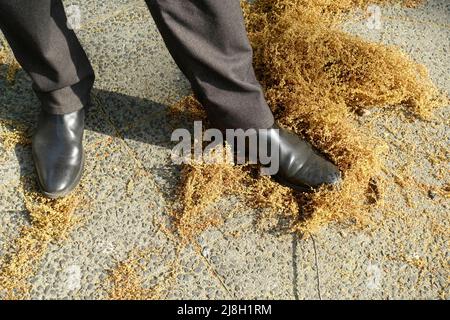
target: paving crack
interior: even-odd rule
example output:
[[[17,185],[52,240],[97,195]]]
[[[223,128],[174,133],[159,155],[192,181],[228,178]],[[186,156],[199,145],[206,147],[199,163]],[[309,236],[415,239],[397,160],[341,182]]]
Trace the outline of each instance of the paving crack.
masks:
[[[97,97],[94,96],[94,99],[110,125],[114,129],[115,133],[115,137],[119,139],[122,145],[125,147],[126,151],[131,158],[135,161],[139,169],[152,179],[152,181],[156,181],[153,175],[147,170],[145,166],[132,149],[126,141],[120,129],[116,127],[114,123],[110,118],[108,114],[102,104]],[[155,186],[159,195],[163,197],[163,194],[158,185],[155,182]]]
[[[322,300],[321,289],[320,274],[319,270],[319,266],[317,252],[315,239],[313,235],[310,235],[313,245],[315,260],[315,264],[317,279],[317,288],[319,300]]]
[[[294,298],[295,300],[299,300],[298,287],[298,262],[297,264],[298,258],[298,237],[296,233],[292,233],[292,257],[293,277],[293,290]]]
[[[218,280],[221,286],[233,300],[237,298],[235,296],[227,286],[221,276],[220,276],[215,268],[210,262],[203,254],[201,250],[201,245],[197,242],[196,241],[195,245],[197,254],[199,254],[204,261],[207,265],[210,272],[212,276]]]
[[[133,9],[141,5],[142,1],[138,0],[135,1],[129,4],[123,6],[109,13],[103,14],[88,20],[84,23],[81,25],[80,29],[85,29],[89,26],[91,26],[105,21],[109,19],[117,16],[131,9]]]
[[[146,168],[140,159],[136,155],[132,149],[127,143],[124,138],[121,132],[115,125],[111,120],[103,106],[101,102],[94,95],[94,99],[107,120],[110,125],[111,125],[115,132],[115,137],[117,137],[125,147],[128,153],[138,165],[139,169],[143,171],[147,175],[154,181],[154,177]],[[235,298],[234,294],[231,291],[226,285],[224,281],[212,264],[210,262],[201,252],[201,246],[196,242],[197,249],[200,249],[200,250],[195,250],[205,262],[207,266],[209,271],[214,278],[217,279],[223,289],[231,298]],[[155,182],[155,186],[159,195],[164,196],[158,185]]]

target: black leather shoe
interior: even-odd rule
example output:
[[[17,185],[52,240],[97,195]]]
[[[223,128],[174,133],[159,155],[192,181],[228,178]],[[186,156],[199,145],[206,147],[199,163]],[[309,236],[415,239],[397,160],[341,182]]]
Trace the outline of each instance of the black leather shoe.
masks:
[[[299,191],[310,192],[322,185],[333,185],[338,183],[341,179],[341,175],[339,170],[336,166],[319,154],[317,150],[310,144],[291,132],[290,132],[275,125],[266,131],[259,131],[258,137],[279,146],[279,172],[272,177],[280,183]]]
[[[85,112],[83,110],[61,115],[50,114],[44,111],[40,115],[37,128],[32,140],[32,151],[39,182],[43,193],[50,198],[57,198],[65,196],[73,190],[78,184],[82,175],[84,164],[84,153],[82,143],[83,137]]]

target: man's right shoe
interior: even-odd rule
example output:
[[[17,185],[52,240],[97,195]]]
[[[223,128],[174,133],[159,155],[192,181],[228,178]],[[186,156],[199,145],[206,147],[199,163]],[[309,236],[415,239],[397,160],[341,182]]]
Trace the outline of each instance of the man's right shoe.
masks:
[[[83,109],[78,111],[62,115],[50,114],[44,111],[41,112],[38,122],[37,129],[32,139],[32,152],[39,183],[43,193],[50,198],[56,198],[63,197],[70,193],[80,182],[84,166],[84,161],[85,157],[82,143],[84,130],[84,125],[85,111]]]

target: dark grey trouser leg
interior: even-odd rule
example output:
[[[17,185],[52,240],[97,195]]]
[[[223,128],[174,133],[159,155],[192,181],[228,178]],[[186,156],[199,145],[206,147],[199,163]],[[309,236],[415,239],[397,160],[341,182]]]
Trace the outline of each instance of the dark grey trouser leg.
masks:
[[[261,86],[256,79],[252,64],[252,50],[246,32],[239,0],[145,0],[169,50],[174,59],[182,71],[188,78],[197,97],[204,106],[213,125],[221,129],[228,128],[269,128],[274,122],[273,116],[264,98]]]
[[[9,43],[17,60],[33,80],[33,88],[42,103],[44,110],[54,114],[63,114],[79,110],[88,104],[90,93],[94,80],[94,73],[86,55],[76,37],[75,33],[67,27],[64,9],[61,0],[0,0],[0,27]]]

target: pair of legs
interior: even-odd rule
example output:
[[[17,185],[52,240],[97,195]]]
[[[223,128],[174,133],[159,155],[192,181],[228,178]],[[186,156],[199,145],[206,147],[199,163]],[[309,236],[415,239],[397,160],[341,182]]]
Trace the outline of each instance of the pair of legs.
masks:
[[[0,0],[0,27],[7,39],[18,61],[33,81],[33,89],[41,102],[43,110],[33,142],[33,153],[42,188],[51,196],[63,196],[79,182],[84,158],[82,152],[82,135],[84,127],[84,109],[89,103],[89,98],[95,76],[88,59],[75,34],[67,25],[65,12],[61,0]],[[196,96],[205,108],[212,124],[219,129],[235,128],[248,129],[273,128],[274,118],[264,98],[262,89],[255,76],[252,64],[252,50],[247,37],[239,0],[146,0],[147,4],[167,47],[178,66],[188,79]],[[289,176],[299,175],[293,171],[307,171],[303,176],[312,174],[323,183],[334,183],[336,174],[324,159],[325,168],[313,169],[321,164],[321,158],[308,148],[304,142],[287,133],[267,138],[284,146],[286,174],[284,178],[290,180]],[[315,182],[304,181],[307,186],[314,186]]]
[[[189,80],[196,95],[207,111],[212,123],[219,128],[269,128],[273,123],[273,116],[264,99],[263,93],[252,68],[252,51],[245,31],[243,18],[238,0],[217,1],[213,0],[147,0],[148,7],[174,60]],[[33,81],[35,91],[42,103],[43,109],[52,114],[64,114],[80,110],[88,104],[90,92],[94,81],[94,73],[87,57],[74,32],[67,27],[64,9],[61,0],[0,0],[0,26],[23,69],[29,73]]]

